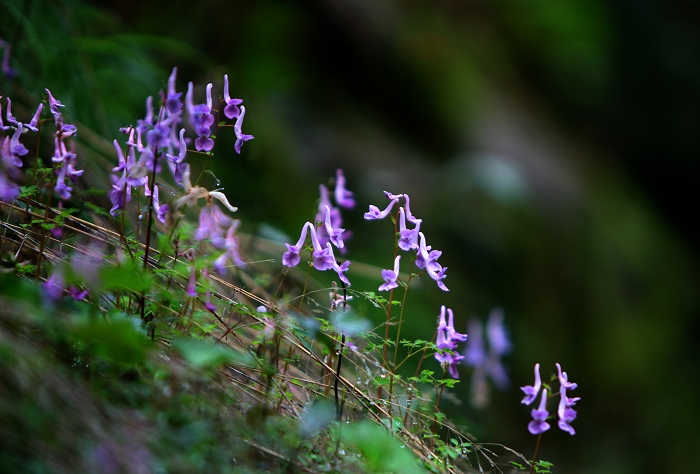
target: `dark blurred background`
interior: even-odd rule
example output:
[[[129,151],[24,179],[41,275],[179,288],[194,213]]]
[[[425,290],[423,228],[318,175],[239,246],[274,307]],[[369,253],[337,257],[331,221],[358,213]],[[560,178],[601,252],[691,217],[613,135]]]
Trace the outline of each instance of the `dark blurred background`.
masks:
[[[200,99],[207,81],[220,91],[224,72],[230,76],[232,96],[244,98],[247,109],[244,131],[255,136],[237,156],[228,133],[221,135],[213,168],[243,221],[243,229],[253,233],[264,223],[295,238],[304,221],[312,218],[318,185],[342,167],[359,206],[346,216],[345,227],[355,232],[347,258],[387,268],[391,266],[391,230],[388,223],[361,220],[368,204],[384,204],[383,190],[408,194],[430,244],[442,251],[450,294],[427,284],[409,293],[406,338],[430,337],[440,305],[452,307],[462,330],[470,317],[485,318],[492,306],[503,306],[515,349],[507,359],[512,389],[493,393],[490,405],[478,410],[470,407],[468,369],[454,395],[442,405],[454,420],[485,441],[502,443],[531,457],[536,439],[526,431],[530,410],[520,404],[519,386],[532,383],[532,365],[541,362],[545,378],[559,361],[579,387],[575,437],[554,429],[544,435],[540,456],[554,463],[556,473],[648,473],[693,471],[700,416],[700,392],[695,341],[700,335],[698,285],[697,177],[700,148],[700,4],[687,0],[650,1],[606,0],[444,0],[189,1],[151,2],[137,1],[0,1],[0,37],[12,43],[11,65],[19,71],[15,81],[1,80],[2,94],[38,98],[46,86],[67,105],[64,112],[111,143],[119,128],[144,116],[144,99],[164,86],[172,66],[179,66],[178,89],[194,80]],[[380,283],[350,270],[349,276],[357,290],[375,290]]]

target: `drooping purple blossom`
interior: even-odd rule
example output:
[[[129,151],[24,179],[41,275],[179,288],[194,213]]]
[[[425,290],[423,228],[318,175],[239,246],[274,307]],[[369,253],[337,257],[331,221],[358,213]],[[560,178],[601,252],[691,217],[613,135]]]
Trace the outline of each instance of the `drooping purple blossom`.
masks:
[[[577,384],[568,381],[568,374],[565,372],[563,372],[559,363],[554,364],[556,365],[558,372],[558,379],[560,383],[560,385],[566,388],[566,389],[573,390],[577,388]]]
[[[295,245],[291,245],[287,243],[285,243],[287,250],[282,257],[282,262],[285,266],[292,267],[297,266],[300,262],[300,253],[306,240],[307,236],[308,228],[310,223],[306,222],[302,228],[302,232],[298,241]],[[311,225],[312,230],[314,225]]]
[[[325,214],[324,225],[325,230],[330,242],[334,245],[339,249],[344,249],[344,242],[341,235],[345,232],[345,229],[332,226],[331,211],[330,207],[325,206],[326,210]]]
[[[223,248],[225,239],[225,229],[232,225],[233,219],[225,215],[218,206],[211,202],[200,209],[199,220],[199,226],[194,235],[194,239],[201,240],[208,239],[215,248]]]
[[[531,434],[536,435],[540,434],[550,429],[550,424],[546,421],[549,416],[549,414],[546,408],[547,398],[547,389],[543,389],[542,392],[541,402],[538,408],[531,411],[531,415],[533,419],[528,425],[528,429]]]
[[[43,102],[41,103],[40,103],[34,115],[30,121],[29,123],[25,124],[26,128],[35,132],[38,132],[38,126],[42,111],[43,111],[44,106]]]
[[[345,275],[351,261],[346,261],[339,265],[334,255],[331,243],[327,242],[325,247],[322,246],[318,238],[315,226],[311,222],[306,222],[303,227],[300,238],[296,244],[292,245],[285,243],[287,250],[282,257],[283,264],[289,267],[293,267],[299,264],[300,260],[300,253],[306,240],[307,234],[309,234],[312,242],[312,264],[317,270],[322,271],[333,269],[337,273],[340,280],[350,286],[350,282]]]
[[[381,273],[385,283],[379,286],[378,291],[388,291],[394,288],[398,287],[399,268],[399,264],[401,256],[400,255],[395,258],[394,266],[393,270],[383,269]]]
[[[487,334],[490,350],[496,355],[500,357],[508,354],[511,350],[511,344],[509,339],[507,330],[504,324],[504,313],[502,309],[497,307],[490,312],[487,324]]]
[[[242,133],[242,126],[243,120],[245,116],[246,111],[245,106],[240,106],[240,115],[238,116],[234,125],[234,131],[237,138],[234,147],[235,151],[239,154],[241,153],[241,148],[243,143],[250,140],[255,137],[252,135]]]

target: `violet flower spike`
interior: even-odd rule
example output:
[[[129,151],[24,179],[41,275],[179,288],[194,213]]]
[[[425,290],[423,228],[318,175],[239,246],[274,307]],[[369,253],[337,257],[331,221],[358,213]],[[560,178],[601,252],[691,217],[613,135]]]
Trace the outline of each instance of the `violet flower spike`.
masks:
[[[184,137],[185,133],[185,129],[184,128],[180,130],[179,139],[179,149],[178,156],[176,157],[170,154],[166,154],[166,157],[168,160],[173,177],[176,183],[182,185],[183,183],[182,177],[183,173],[182,165],[186,157],[187,153],[187,149]]]
[[[21,135],[23,130],[23,124],[18,122],[17,129],[13,135],[10,142],[10,151],[13,156],[17,157],[26,155],[28,153],[28,149],[18,140]]]
[[[528,425],[528,429],[531,434],[537,435],[549,430],[550,424],[546,420],[549,415],[548,411],[546,410],[547,394],[547,389],[542,389],[542,396],[540,404],[538,408],[531,411],[531,415],[533,419]]]
[[[468,323],[468,332],[470,336],[467,341],[466,348],[464,352],[465,357],[464,361],[466,365],[473,367],[481,366],[487,359],[486,351],[484,346],[483,331],[482,323],[476,319],[471,319]]]
[[[530,386],[524,386],[520,389],[525,393],[525,397],[521,401],[522,404],[529,405],[533,403],[537,396],[542,384],[540,374],[540,365],[541,364],[537,363],[534,368],[535,377],[535,381],[534,385]]]
[[[447,308],[447,312],[449,316],[447,326],[447,334],[450,341],[466,341],[468,336],[466,334],[462,334],[457,332],[454,327],[454,318],[453,311],[449,308]]]
[[[229,92],[229,84],[228,77],[225,73],[224,78],[224,86],[223,95],[225,103],[224,115],[229,119],[239,118],[241,111],[238,105],[242,104],[243,100],[238,98],[231,99]]]
[[[381,273],[385,283],[379,286],[378,291],[387,291],[398,287],[397,280],[399,276],[399,264],[401,256],[400,255],[395,258],[394,267],[393,271],[383,269]]]
[[[355,205],[355,201],[353,198],[353,193],[345,188],[346,181],[341,169],[337,169],[336,174],[336,183],[334,191],[335,200],[338,206],[348,209],[352,209]]]
[[[234,131],[237,139],[234,145],[235,151],[239,154],[241,153],[241,149],[243,142],[250,140],[254,138],[254,136],[242,133],[242,126],[243,120],[245,116],[245,107],[241,105],[240,110],[240,114],[237,118],[234,127]]]
[[[394,205],[398,202],[398,198],[391,201],[385,210],[381,211],[376,206],[372,205],[369,206],[369,211],[364,214],[364,220],[376,220],[385,218],[391,211]]]

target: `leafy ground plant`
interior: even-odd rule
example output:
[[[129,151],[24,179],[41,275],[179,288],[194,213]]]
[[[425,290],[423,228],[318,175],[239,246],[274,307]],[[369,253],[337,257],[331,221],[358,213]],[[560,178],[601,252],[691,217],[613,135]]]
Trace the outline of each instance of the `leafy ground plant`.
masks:
[[[80,168],[89,153],[79,142],[80,128],[70,123],[60,100],[47,88],[39,105],[24,117],[8,97],[0,97],[1,162],[0,175],[2,306],[0,313],[0,433],[7,442],[0,449],[0,468],[10,471],[49,472],[233,472],[241,469],[274,472],[449,472],[511,469],[508,458],[531,465],[524,457],[503,446],[481,444],[461,433],[439,408],[443,394],[459,382],[459,364],[488,368],[495,379],[495,365],[481,365],[475,345],[462,356],[457,345],[468,338],[455,330],[453,309],[441,307],[431,341],[400,338],[409,289],[414,281],[424,277],[446,292],[446,268],[437,262],[442,253],[427,244],[421,220],[411,213],[409,195],[385,192],[386,206],[369,206],[365,220],[391,220],[395,247],[390,269],[376,270],[383,283],[374,291],[353,287],[348,245],[351,233],[343,228],[341,209],[352,210],[356,204],[342,171],[321,188],[317,211],[294,244],[269,241],[241,233],[234,203],[208,171],[220,134],[234,133],[234,152],[240,155],[254,137],[243,132],[246,107],[230,95],[227,75],[218,98],[211,83],[201,91],[190,81],[184,91],[178,88],[178,71],[174,68],[164,91],[146,100],[145,118],[121,129],[122,137],[111,142],[115,166],[103,176],[86,176]],[[385,323],[375,332],[366,318],[352,307],[361,299],[384,314]],[[572,434],[573,402],[564,391],[573,388],[561,371],[564,428]],[[489,337],[497,357],[508,351],[497,327]],[[547,416],[534,409],[535,435],[544,432]],[[440,362],[441,374],[421,367],[429,356]],[[320,283],[318,272],[330,271],[330,284]],[[525,392],[534,401],[540,385]],[[398,369],[415,366],[412,377]],[[540,473],[545,461],[531,464]]]

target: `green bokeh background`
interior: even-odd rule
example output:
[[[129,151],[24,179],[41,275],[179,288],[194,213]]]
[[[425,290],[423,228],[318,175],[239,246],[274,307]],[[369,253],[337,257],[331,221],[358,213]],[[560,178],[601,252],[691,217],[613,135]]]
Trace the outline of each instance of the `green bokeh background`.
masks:
[[[179,67],[179,90],[190,80],[197,84],[199,97],[210,80],[219,91],[224,73],[231,79],[233,96],[244,98],[247,109],[244,131],[257,137],[236,156],[230,134],[221,134],[212,168],[239,212],[244,231],[255,232],[265,223],[295,238],[303,222],[312,216],[318,185],[342,167],[359,204],[343,225],[354,232],[348,259],[390,268],[392,233],[388,223],[362,221],[367,205],[384,203],[382,190],[408,194],[430,244],[444,252],[440,263],[449,267],[447,295],[428,283],[409,294],[406,337],[425,338],[432,334],[440,304],[451,306],[462,329],[470,317],[485,318],[492,306],[503,306],[515,348],[506,361],[514,385],[481,411],[469,407],[469,373],[444,405],[451,417],[484,440],[502,443],[529,455],[536,441],[526,430],[530,410],[520,404],[519,386],[532,383],[532,366],[540,361],[546,375],[558,361],[580,386],[576,437],[554,430],[545,434],[541,454],[561,473],[631,473],[688,472],[693,469],[700,412],[696,338],[700,335],[698,289],[697,175],[700,144],[700,6],[691,1],[559,0],[438,0],[429,2],[374,0],[142,2],[144,1],[0,1],[0,37],[12,43],[12,64],[20,73],[13,83],[0,78],[0,92],[29,107],[47,86],[66,106],[65,113],[109,143],[118,136],[117,129],[143,116],[145,98],[162,88],[173,65]],[[348,273],[357,290],[372,289],[381,282],[367,279]],[[104,162],[85,164],[94,175],[106,172]]]

